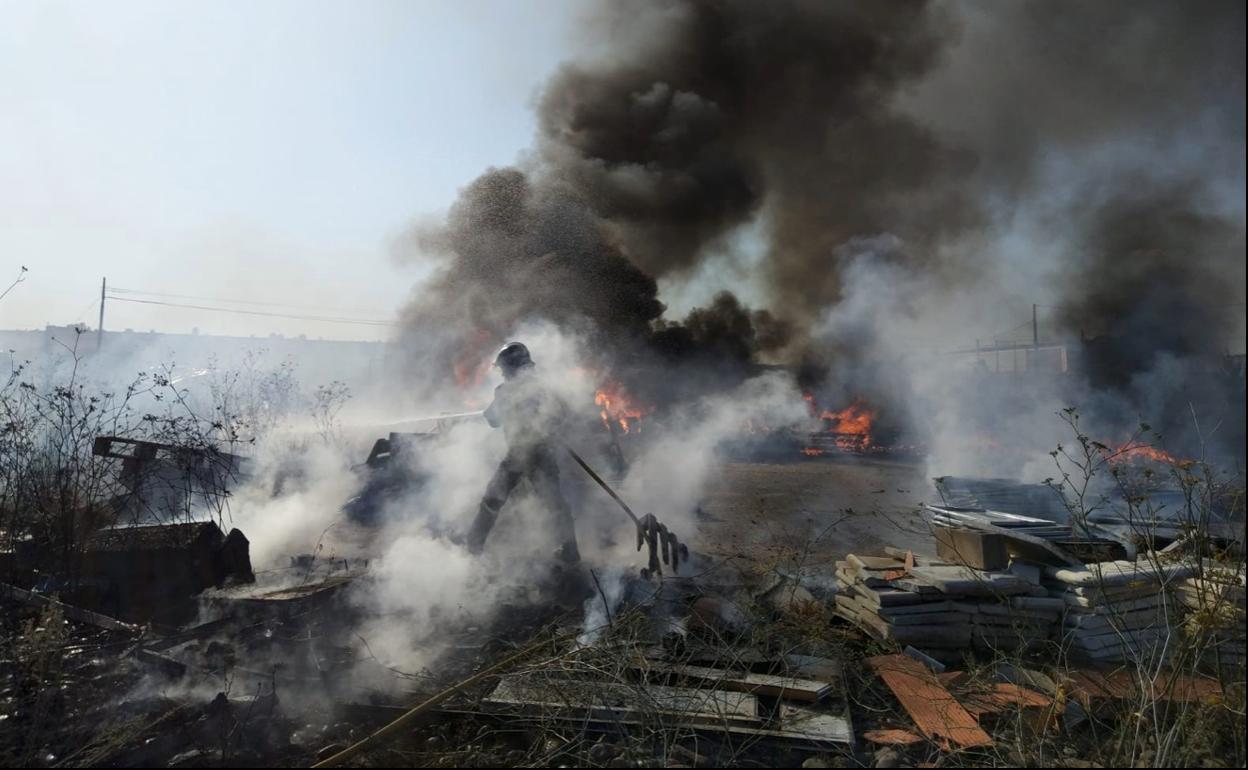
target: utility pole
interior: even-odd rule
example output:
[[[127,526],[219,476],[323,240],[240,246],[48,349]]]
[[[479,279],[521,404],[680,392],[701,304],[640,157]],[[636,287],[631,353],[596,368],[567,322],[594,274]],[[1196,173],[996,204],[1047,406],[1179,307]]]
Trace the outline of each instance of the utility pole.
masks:
[[[97,330],[97,354],[102,348],[102,341],[106,293],[106,277],[102,278],[99,314],[99,320]]]
[[[1028,371],[1032,370],[1038,366],[1038,334],[1037,305],[1033,303],[1033,347],[1032,354],[1028,363]]]

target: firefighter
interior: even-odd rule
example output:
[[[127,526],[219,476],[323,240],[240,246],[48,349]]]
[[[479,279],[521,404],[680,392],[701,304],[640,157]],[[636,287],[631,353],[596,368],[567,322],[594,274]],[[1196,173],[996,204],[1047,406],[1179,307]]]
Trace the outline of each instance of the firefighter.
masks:
[[[487,486],[476,517],[466,539],[466,546],[471,553],[480,553],[501,509],[518,484],[527,478],[539,501],[553,519],[559,561],[568,565],[580,563],[571,510],[561,491],[556,451],[558,444],[556,435],[562,420],[562,408],[556,397],[546,391],[539,383],[534,362],[526,346],[519,342],[511,342],[501,347],[494,364],[503,374],[504,382],[496,388],[493,402],[483,414],[492,427],[502,427],[508,446],[508,452]]]

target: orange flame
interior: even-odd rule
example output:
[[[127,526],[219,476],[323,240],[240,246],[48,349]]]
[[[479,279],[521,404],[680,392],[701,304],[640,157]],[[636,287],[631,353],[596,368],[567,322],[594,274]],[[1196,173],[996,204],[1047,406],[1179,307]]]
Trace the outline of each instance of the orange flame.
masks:
[[[614,421],[625,433],[640,432],[640,420],[645,416],[654,412],[653,405],[645,405],[635,401],[620,383],[607,380],[595,393],[595,404],[601,407],[600,415],[604,424],[610,429]]]
[[[875,446],[872,434],[872,428],[878,412],[861,398],[857,398],[847,407],[838,411],[820,408],[812,393],[803,393],[803,399],[806,403],[811,415],[823,423],[823,432],[833,434],[833,442],[838,450],[853,452],[863,452]],[[826,450],[816,447],[807,447],[801,450],[804,455],[813,457],[823,455]]]
[[[1168,452],[1151,445],[1130,440],[1117,447],[1104,449],[1107,459],[1112,463],[1119,463],[1141,461],[1149,461],[1170,464],[1175,464],[1180,461]]]
[[[824,422],[827,432],[842,434],[836,441],[838,448],[862,451],[872,446],[871,428],[876,417],[876,410],[868,405],[861,399],[856,399],[851,405],[838,411],[824,409],[818,412],[818,419]],[[814,400],[809,399],[814,412]]]
[[[844,409],[836,412],[825,410],[820,414],[820,419],[830,422],[829,429],[835,432],[850,434],[863,434],[869,436],[871,429],[872,423],[876,415],[875,411],[862,402],[858,401]]]

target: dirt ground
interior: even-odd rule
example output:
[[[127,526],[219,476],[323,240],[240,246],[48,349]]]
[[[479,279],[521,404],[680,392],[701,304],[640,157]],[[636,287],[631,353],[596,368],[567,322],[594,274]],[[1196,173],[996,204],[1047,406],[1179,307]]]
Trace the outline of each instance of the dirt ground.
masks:
[[[875,552],[887,545],[927,552],[931,550],[929,530],[918,513],[920,503],[934,500],[936,493],[922,461],[840,455],[781,463],[727,463],[721,467],[701,504],[699,542],[701,551],[712,557],[741,559],[762,568],[799,569],[831,577],[835,562],[850,552]]]

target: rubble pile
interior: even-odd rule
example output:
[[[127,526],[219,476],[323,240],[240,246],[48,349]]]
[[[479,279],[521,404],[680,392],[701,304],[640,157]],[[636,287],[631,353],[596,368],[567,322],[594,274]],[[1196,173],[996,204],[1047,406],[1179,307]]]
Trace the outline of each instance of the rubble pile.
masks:
[[[15,552],[0,591],[8,649],[0,646],[1,699],[12,738],[2,755],[11,764],[198,766],[209,764],[338,766],[394,740],[411,764],[624,766],[826,764],[825,754],[865,764],[871,744],[876,766],[929,762],[944,751],[995,764],[1020,735],[1073,737],[1094,744],[1099,730],[1146,698],[1163,704],[1221,703],[1225,665],[1244,666],[1245,576],[1208,557],[1182,558],[1178,544],[1128,561],[1122,544],[1026,514],[1040,491],[1021,495],[996,483],[976,486],[976,494],[1023,508],[1009,513],[968,506],[925,506],[932,555],[893,548],[836,560],[833,596],[819,564],[813,583],[785,565],[755,572],[685,548],[650,515],[638,517],[616,496],[650,550],[649,567],[604,578],[560,572],[561,592],[529,584],[512,586],[487,613],[442,610],[402,631],[430,649],[430,665],[418,672],[397,668],[375,654],[361,628],[368,609],[358,601],[376,587],[367,549],[353,557],[302,552],[255,572],[246,536],[207,520],[99,529],[85,539],[77,585],[63,576],[43,575]],[[391,460],[420,442],[393,434],[374,445],[372,483],[343,510],[357,524],[375,523],[393,491],[418,483]],[[1168,651],[1208,647],[1214,661],[1166,659]],[[613,498],[610,486],[573,455]]]

